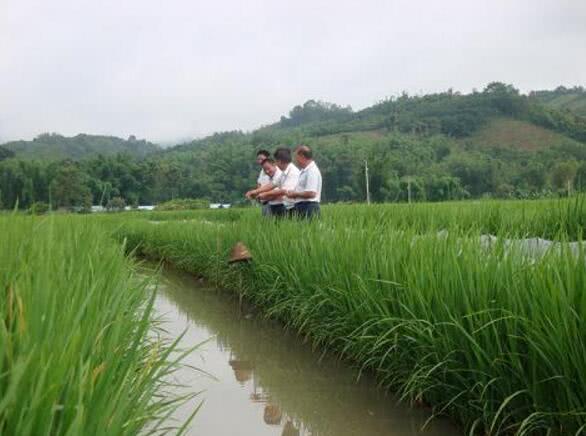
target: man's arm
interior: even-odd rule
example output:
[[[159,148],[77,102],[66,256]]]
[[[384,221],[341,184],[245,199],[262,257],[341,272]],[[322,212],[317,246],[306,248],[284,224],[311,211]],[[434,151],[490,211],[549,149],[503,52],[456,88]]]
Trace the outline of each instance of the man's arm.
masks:
[[[286,194],[285,190],[281,188],[275,188],[273,189],[262,193],[257,197],[261,200],[266,201],[270,201],[278,199]]]
[[[273,189],[273,187],[272,183],[268,183],[257,188],[257,189],[246,191],[245,197],[248,199],[252,199],[256,198],[259,194],[269,191]]]
[[[306,199],[311,199],[316,197],[317,195],[317,191],[307,191],[299,192],[291,191],[287,191],[286,195],[290,198],[293,199],[297,198]]]
[[[293,190],[287,191],[287,197],[294,199],[314,199],[317,195],[319,180],[317,175],[311,172],[307,176],[306,189],[305,191],[297,192]]]

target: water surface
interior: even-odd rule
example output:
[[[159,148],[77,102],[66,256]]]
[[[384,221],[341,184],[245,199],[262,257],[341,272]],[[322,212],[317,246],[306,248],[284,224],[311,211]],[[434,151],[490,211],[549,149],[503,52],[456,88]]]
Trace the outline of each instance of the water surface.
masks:
[[[298,435],[335,436],[403,436],[410,435],[443,436],[460,434],[455,427],[443,420],[435,421],[421,433],[420,429],[429,416],[429,412],[423,409],[413,410],[402,404],[398,406],[396,398],[381,391],[370,377],[364,375],[358,382],[356,371],[331,356],[318,353],[296,335],[285,331],[280,324],[262,319],[249,308],[241,308],[235,296],[227,291],[211,289],[190,275],[166,268],[160,278],[156,309],[169,322],[164,326],[172,338],[186,331],[182,342],[183,348],[208,341],[188,356],[185,363],[200,368],[215,378],[207,377],[189,368],[180,369],[175,376],[178,382],[190,386],[193,391],[204,391],[194,400],[177,411],[175,418],[185,420],[200,400],[205,401],[189,429],[189,435],[235,436],[294,436]]]

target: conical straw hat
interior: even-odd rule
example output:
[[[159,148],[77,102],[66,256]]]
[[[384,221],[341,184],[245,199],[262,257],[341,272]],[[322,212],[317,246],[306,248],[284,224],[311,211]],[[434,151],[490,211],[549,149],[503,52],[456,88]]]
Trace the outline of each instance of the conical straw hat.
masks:
[[[279,407],[270,403],[265,406],[263,418],[265,423],[269,425],[280,425],[282,417],[282,413]]]
[[[230,254],[229,263],[248,261],[252,260],[252,257],[247,247],[241,242],[237,242],[232,249]]]
[[[235,377],[238,382],[243,383],[247,381],[252,377],[253,367],[251,362],[247,361],[229,360],[229,364],[232,368],[234,372]]]

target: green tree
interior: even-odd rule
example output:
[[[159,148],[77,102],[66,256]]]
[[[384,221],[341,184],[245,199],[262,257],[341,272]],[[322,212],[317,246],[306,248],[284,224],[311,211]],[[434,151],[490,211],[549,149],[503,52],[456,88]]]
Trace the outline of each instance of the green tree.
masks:
[[[527,184],[529,188],[535,191],[540,191],[544,189],[546,185],[547,181],[547,175],[545,165],[539,162],[533,162],[530,163],[524,168],[520,171],[520,176]]]
[[[562,161],[564,162],[559,162],[554,165],[551,171],[551,177],[553,186],[557,189],[562,191],[566,191],[569,195],[572,191],[578,168],[577,161]]]
[[[125,209],[126,205],[126,204],[125,200],[121,197],[113,197],[107,204],[106,208],[110,211],[121,211]]]
[[[4,147],[0,146],[0,161],[10,158],[14,157],[14,152]]]
[[[55,207],[64,207],[69,209],[80,208],[88,208],[92,202],[92,198],[88,183],[88,176],[82,171],[77,163],[69,160],[64,162],[57,167],[55,174],[50,184],[51,199]]]

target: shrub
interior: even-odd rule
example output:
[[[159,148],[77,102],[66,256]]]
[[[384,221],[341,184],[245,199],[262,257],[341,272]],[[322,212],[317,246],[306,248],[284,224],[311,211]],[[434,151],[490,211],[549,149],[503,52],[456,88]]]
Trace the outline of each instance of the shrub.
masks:
[[[34,215],[42,215],[47,213],[50,209],[50,205],[44,202],[34,202],[30,207],[28,210],[28,213]]]
[[[209,203],[207,200],[199,199],[175,199],[164,202],[156,205],[155,210],[162,211],[184,210],[201,209],[205,209],[209,208]]]

